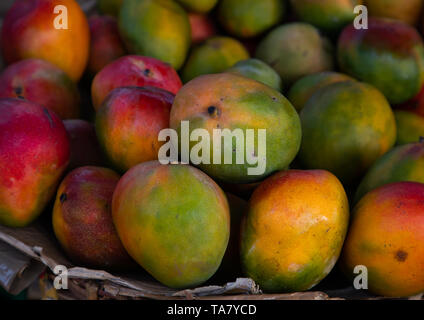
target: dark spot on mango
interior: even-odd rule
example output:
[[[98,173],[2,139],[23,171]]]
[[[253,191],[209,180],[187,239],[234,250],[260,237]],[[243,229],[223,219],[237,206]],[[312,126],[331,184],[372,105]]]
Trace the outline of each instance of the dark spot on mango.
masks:
[[[215,106],[209,106],[207,110],[208,113],[210,117],[215,118],[219,116],[220,114],[220,110]]]
[[[408,253],[402,250],[398,250],[395,255],[395,259],[401,262],[403,262],[407,259]]]
[[[145,69],[144,71],[144,75],[147,77],[149,77],[151,74],[151,70],[149,69]]]
[[[61,194],[59,199],[62,204],[67,200],[67,194],[65,193],[63,193]]]
[[[15,90],[14,91],[17,97],[17,98],[21,99],[25,99],[24,98],[22,95],[23,91],[22,87],[17,87],[13,89]]]
[[[420,136],[419,139],[419,143],[424,143],[424,137],[422,136]]]

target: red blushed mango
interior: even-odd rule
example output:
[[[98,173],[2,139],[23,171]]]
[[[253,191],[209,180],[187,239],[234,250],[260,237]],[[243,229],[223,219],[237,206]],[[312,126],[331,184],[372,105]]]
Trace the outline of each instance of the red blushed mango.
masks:
[[[170,110],[175,96],[171,93],[161,89],[152,87],[122,87],[112,91],[96,114],[96,131],[100,144],[111,162],[118,170],[125,171],[139,163],[157,159],[159,150],[163,143],[158,140],[158,135],[161,130],[169,127]]]
[[[185,288],[197,286],[210,278],[217,270],[222,260],[228,244],[230,232],[230,215],[228,203],[225,195],[215,182],[205,174],[196,168],[186,165],[161,165],[157,160],[137,165],[127,172],[120,180],[114,192],[112,204],[112,214],[115,227],[122,242],[128,253],[147,271],[160,282],[172,288]]]
[[[90,55],[88,65],[88,71],[92,74],[96,74],[107,65],[117,59],[125,55],[126,51],[123,43],[120,37],[118,29],[117,20],[110,16],[93,16],[89,18],[89,23],[91,36],[90,45]]]
[[[97,139],[94,125],[84,120],[76,119],[64,120],[63,122],[70,138],[70,161],[68,166],[68,170],[72,170],[78,167],[87,166],[98,166],[104,163],[101,149]]]
[[[80,96],[76,84],[70,79],[66,73],[54,65],[46,61],[39,59],[25,59],[9,66],[0,76],[0,98],[24,98],[47,108],[53,111],[60,117],[64,119],[78,118],[80,114]]]
[[[124,268],[130,265],[131,259],[126,252],[120,241],[112,221],[111,206],[113,193],[120,178],[118,174],[109,169],[88,166],[79,168],[69,173],[59,186],[53,211],[53,226],[54,232],[61,245],[69,257],[76,263],[81,263],[87,266],[97,268],[117,269]]]
[[[317,284],[332,270],[340,254],[347,230],[349,217],[349,205],[347,197],[342,185],[338,179],[328,171],[318,170],[310,171],[290,170],[277,173],[266,180],[257,188],[250,199],[248,211],[242,226],[241,237],[241,260],[243,270],[247,276],[252,278],[263,290],[271,292],[288,292],[308,290]]]
[[[424,47],[422,38],[416,29],[407,24],[396,20],[377,18],[369,18],[369,29],[357,29],[351,24],[344,29],[338,41],[338,57],[340,68],[348,74],[362,81],[370,83],[379,89],[386,96],[390,103],[395,104],[403,103],[411,99],[418,94],[424,83]]]
[[[3,57],[6,63],[11,63],[28,58],[38,58],[46,60],[54,64],[67,73],[72,80],[78,81],[82,75],[87,65],[89,54],[89,28],[85,14],[81,9],[75,0],[16,0],[8,12],[3,22],[1,37]],[[67,8],[67,15],[68,29],[55,29],[55,22],[64,23],[60,16],[60,12],[55,13],[56,6],[63,6]],[[66,12],[61,11],[63,15]]]
[[[354,210],[349,231],[341,258],[341,265],[347,276],[351,278],[357,276],[353,272],[355,266],[362,265],[368,268],[368,287],[370,292],[380,295],[394,297],[403,297],[415,295],[424,291],[424,184],[413,182],[400,182],[383,186],[367,194],[358,204]]]
[[[53,195],[61,177],[69,162],[69,141],[67,133],[61,120],[52,112],[38,105],[22,99],[6,98],[0,100],[0,224],[17,227],[28,225],[42,212]]]
[[[188,15],[190,23],[191,29],[192,44],[196,44],[200,43],[216,34],[216,27],[214,23],[210,17],[204,14],[194,13],[189,13]]]
[[[412,25],[417,24],[420,17],[421,11],[423,7],[423,0],[401,0],[403,1],[395,0],[365,0],[364,3],[367,6],[369,15],[375,17],[390,18],[403,21]]]
[[[176,71],[168,64],[154,58],[134,55],[130,55],[121,58],[109,64],[97,74],[93,81],[91,90],[92,92],[92,101],[95,109],[98,109],[108,94],[114,89],[119,87],[134,86],[151,86],[160,88],[176,94],[183,85]]]

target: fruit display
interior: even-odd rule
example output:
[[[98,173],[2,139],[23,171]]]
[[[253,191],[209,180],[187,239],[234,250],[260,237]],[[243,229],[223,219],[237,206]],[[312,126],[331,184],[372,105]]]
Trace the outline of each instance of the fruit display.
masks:
[[[333,299],[423,299],[424,284],[424,1],[408,0],[10,0],[0,2],[0,286],[13,295],[16,288],[28,289],[29,298],[42,286],[44,299],[242,299],[254,300]],[[15,275],[2,277],[3,272],[20,263],[25,264]],[[69,276],[69,291],[58,287],[58,278]],[[9,246],[29,259],[11,257]],[[57,274],[56,266],[66,267],[70,274]]]

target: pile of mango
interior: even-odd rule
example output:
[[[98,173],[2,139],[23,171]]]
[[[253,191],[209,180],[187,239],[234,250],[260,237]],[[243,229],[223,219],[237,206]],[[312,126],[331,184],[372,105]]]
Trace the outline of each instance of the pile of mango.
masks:
[[[230,281],[242,276],[251,277],[264,292],[289,292],[309,290],[320,283],[330,272],[343,274],[351,285],[359,265],[367,269],[367,287],[372,294],[402,298],[424,292],[424,53],[422,0],[259,0],[98,0],[98,14],[87,16],[75,0],[16,0],[3,20],[1,31],[1,52],[6,67],[0,72],[0,224],[16,228],[28,226],[40,217],[40,222],[52,221],[52,230],[64,251],[74,264],[115,271],[146,272],[170,288],[193,288],[213,278]],[[232,159],[224,159],[210,143],[199,153],[200,132],[212,135],[216,128],[243,134],[224,147]],[[180,148],[167,150],[181,160],[163,165],[158,156],[167,140],[162,130],[171,129],[183,136],[183,123],[189,123],[190,141],[178,140]],[[249,130],[266,130],[266,144],[261,146],[258,137],[242,139]],[[207,161],[185,160],[184,147],[187,152]],[[265,163],[263,170],[257,170],[249,159]],[[241,160],[238,154],[240,144],[247,150]]]

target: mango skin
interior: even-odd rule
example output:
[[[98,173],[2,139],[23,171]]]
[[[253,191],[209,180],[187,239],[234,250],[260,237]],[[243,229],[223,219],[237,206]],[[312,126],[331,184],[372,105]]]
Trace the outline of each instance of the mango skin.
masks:
[[[114,270],[124,269],[133,263],[131,259],[126,252],[120,241],[112,221],[111,206],[113,192],[120,178],[118,174],[111,170],[106,168],[90,166],[85,166],[71,171],[65,178],[59,186],[54,206],[52,220],[54,232],[62,247],[73,262],[94,268],[116,269]]]
[[[70,142],[70,161],[67,170],[69,171],[78,167],[89,166],[100,166],[105,164],[102,152],[96,136],[95,128],[93,124],[84,120],[78,119],[70,119],[68,120],[64,120],[63,123],[68,134]]]
[[[123,172],[140,163],[152,160],[157,160],[158,156],[159,150],[163,143],[158,140],[159,132],[163,129],[169,128],[169,123],[170,111],[174,98],[173,94],[162,89],[151,87],[123,87],[114,89],[108,96],[101,107],[96,114],[96,132],[101,147],[111,163],[118,171]]]
[[[283,88],[283,86],[281,78],[275,70],[261,60],[255,59],[251,59],[243,60],[238,62],[230,68],[225,71],[247,77],[265,84],[274,89],[281,92]]]
[[[108,94],[114,89],[119,87],[134,86],[142,87],[147,86],[157,87],[169,91],[175,95],[182,86],[182,82],[176,71],[170,66],[154,58],[134,55],[129,55],[118,59],[109,64],[98,73],[93,80],[91,90],[93,106],[97,110],[100,106]]]
[[[88,22],[89,24],[91,37],[90,40],[90,53],[88,65],[87,67],[89,72],[93,75],[97,74],[101,70],[107,65],[126,54],[126,50],[119,33],[117,21],[114,17],[108,16],[100,16],[96,15],[89,18]]]
[[[400,1],[394,0],[365,0],[364,2],[368,9],[368,12],[371,17],[375,17],[390,18],[402,21],[412,25],[416,25],[418,23],[423,6],[423,2],[420,0],[404,0]]]
[[[385,97],[373,86],[355,81],[344,81],[327,86],[318,91],[310,98],[300,114],[303,133],[302,145],[299,154],[299,160],[307,169],[323,169],[328,170],[334,174],[346,185],[354,184],[376,160],[394,146],[396,138],[396,125],[394,116],[390,106]]]
[[[1,36],[2,50],[4,61],[8,64],[27,58],[37,58],[49,61],[67,73],[72,80],[76,82],[80,79],[86,67],[89,56],[89,42],[90,36],[88,23],[85,15],[78,4],[75,0],[16,0],[5,16],[2,27]],[[58,29],[54,28],[54,20],[58,15],[54,13],[54,8],[58,5],[62,5],[66,6],[68,14],[68,30]]]
[[[331,271],[339,257],[347,230],[349,218],[349,206],[346,194],[340,181],[331,173],[321,170],[306,171],[296,170],[290,170],[277,173],[266,180],[257,188],[250,199],[248,212],[242,228],[241,239],[241,255],[242,267],[246,276],[251,277],[265,292],[291,292],[308,290],[317,284]]]
[[[399,104],[407,101],[418,94],[424,83],[424,47],[422,39],[416,29],[402,22],[388,19],[370,18],[368,29],[356,30],[353,25],[347,26],[343,31],[338,42],[338,59],[341,70],[350,75],[362,81],[370,83],[379,89],[392,104]]]
[[[397,125],[397,145],[400,145],[417,142],[422,138],[424,138],[424,117],[411,112],[405,111],[398,111],[400,110],[394,112]]]
[[[193,45],[201,43],[207,39],[215,36],[217,32],[215,24],[211,17],[205,14],[194,13],[190,12],[192,13],[188,13],[191,29],[191,39]]]
[[[172,0],[125,0],[122,5],[119,17],[119,25],[120,33],[130,53],[153,57],[170,64],[177,70],[181,68],[186,58],[191,42],[191,29],[187,13],[179,4]],[[160,27],[157,26],[160,21]]]
[[[286,168],[295,157],[299,149],[301,138],[300,120],[295,110],[283,95],[270,87],[248,78],[229,73],[207,75],[196,78],[185,85],[176,96],[171,110],[170,123],[171,128],[181,132],[181,121],[189,121],[190,133],[197,128],[207,130],[212,138],[215,128],[232,130],[241,129],[246,139],[246,129],[254,129],[255,141],[258,140],[258,129],[266,129],[266,169],[262,175],[248,175],[248,169],[257,165],[249,165],[245,158],[244,164],[236,164],[236,154],[233,152],[232,164],[224,164],[223,154],[225,153],[226,147],[223,143],[221,164],[213,164],[213,143],[210,144],[210,164],[199,163],[198,167],[212,177],[220,181],[232,183],[248,183],[260,181],[272,173]],[[230,153],[236,146],[234,138],[233,142]],[[190,142],[190,150],[197,143]],[[258,150],[256,141],[254,148]],[[209,113],[211,105],[213,112]]]
[[[357,190],[355,197],[355,203],[357,203],[365,194],[382,186],[390,183],[407,181],[424,183],[424,143],[414,143],[395,147],[380,158],[375,163],[369,170],[363,179]]]
[[[217,36],[208,39],[204,43],[193,49],[181,73],[182,80],[185,83],[201,75],[218,73],[223,72],[239,61],[244,60],[249,58],[249,54],[246,49],[238,40],[228,37]]]
[[[323,72],[321,73],[317,73],[306,76],[296,81],[290,89],[287,96],[289,100],[293,105],[297,111],[301,111],[307,102],[313,95],[317,91],[322,88],[333,83],[345,81],[354,79],[346,75],[340,73],[334,72]]]
[[[348,234],[341,258],[341,265],[347,277],[352,278],[358,275],[353,273],[354,267],[358,265],[366,266],[368,271],[368,290],[375,294],[390,297],[405,297],[415,295],[424,291],[424,184],[413,182],[400,182],[383,186],[367,194],[358,204],[354,210]]]
[[[281,22],[285,14],[286,10],[285,2],[281,0],[263,0],[259,1],[255,0],[221,0],[219,4],[218,13],[218,17],[221,23],[228,33],[234,36],[242,38],[247,38],[254,37],[260,34]]]
[[[25,59],[10,65],[0,74],[0,98],[23,98],[43,106],[56,113],[62,119],[67,119],[78,118],[80,115],[80,95],[76,84],[70,79],[66,73],[54,65],[46,61],[39,59]]]
[[[121,240],[128,253],[147,271],[155,278],[163,284],[172,288],[185,288],[194,287],[204,282],[214,274],[219,266],[226,250],[229,239],[230,227],[230,216],[228,203],[225,195],[213,180],[196,168],[186,165],[162,165],[156,161],[142,163],[128,171],[120,180],[113,196],[112,209],[113,220]]]
[[[358,5],[360,5],[364,2],[361,0],[322,0],[318,1],[314,0],[290,0],[294,11],[302,22],[304,21],[313,25],[322,30],[333,33],[336,33],[348,24],[352,22],[356,16],[353,9]]]
[[[215,7],[218,2],[218,0],[175,0],[178,2],[182,5],[189,11],[200,13],[206,13],[210,11]]]
[[[271,31],[259,44],[257,48],[255,57],[265,62],[275,69],[279,74],[284,82],[288,85],[293,83],[302,77],[314,73],[333,70],[334,66],[333,48],[328,39],[321,36],[316,28],[309,24],[303,23],[290,23],[278,27]]]
[[[57,115],[45,108],[22,99],[6,98],[0,100],[0,224],[12,227],[25,227],[39,216],[53,196],[60,179],[68,164],[70,155],[69,146],[69,139],[63,123]]]

